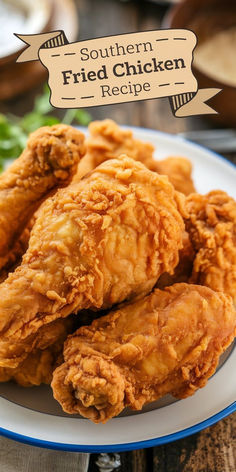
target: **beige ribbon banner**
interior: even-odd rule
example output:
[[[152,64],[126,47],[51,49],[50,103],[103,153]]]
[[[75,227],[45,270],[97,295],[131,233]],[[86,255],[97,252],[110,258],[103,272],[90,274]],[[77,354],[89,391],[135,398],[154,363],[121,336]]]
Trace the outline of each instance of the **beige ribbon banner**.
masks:
[[[197,42],[196,35],[191,31],[184,29],[169,29],[125,34],[103,37],[79,42],[69,43],[63,31],[57,31],[34,35],[16,35],[29,46],[18,57],[17,62],[39,60],[48,69],[49,75],[48,83],[51,91],[50,103],[55,107],[62,108],[75,108],[96,106],[150,99],[165,97],[169,97],[172,110],[176,117],[180,117],[203,114],[213,114],[218,113],[205,103],[222,89],[198,89],[197,81],[192,72],[193,51]]]

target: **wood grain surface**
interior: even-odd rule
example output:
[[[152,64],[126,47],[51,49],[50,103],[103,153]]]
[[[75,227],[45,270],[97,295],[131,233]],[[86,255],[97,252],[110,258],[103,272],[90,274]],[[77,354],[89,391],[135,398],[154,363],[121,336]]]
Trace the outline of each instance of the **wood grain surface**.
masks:
[[[121,466],[116,472],[236,472],[236,413],[232,415],[215,425],[187,438],[162,446],[148,449],[121,453]],[[142,0],[138,1],[124,2],[116,0],[77,0],[77,4],[80,18],[80,24],[79,39],[83,40],[100,36],[146,30],[159,28],[167,8]],[[173,116],[167,99],[160,99],[141,102],[110,106],[106,106],[89,109],[94,119],[111,118],[122,124],[146,127],[170,133],[175,133],[193,130],[211,128],[216,127],[206,118],[198,117],[177,119]],[[34,97],[41,90],[37,88],[31,93],[9,102],[0,104],[0,112],[12,112],[22,115],[31,109]],[[98,472],[96,464],[97,455],[93,454],[90,458],[89,472]],[[236,154],[225,156],[236,164]],[[35,463],[34,472],[41,471]],[[12,472],[18,471],[17,467],[8,469]],[[45,472],[53,470],[59,471],[59,469],[45,469]],[[44,453],[39,449],[39,457]],[[75,469],[68,467],[68,472]],[[76,462],[78,455],[74,454]],[[0,471],[7,472],[7,468]],[[60,112],[56,112],[60,117]],[[8,444],[13,444],[10,440]]]

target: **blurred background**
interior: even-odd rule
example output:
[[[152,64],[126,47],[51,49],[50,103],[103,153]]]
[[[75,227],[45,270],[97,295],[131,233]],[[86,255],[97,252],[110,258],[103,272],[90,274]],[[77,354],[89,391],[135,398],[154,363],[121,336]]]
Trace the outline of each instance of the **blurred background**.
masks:
[[[4,166],[5,160],[19,155],[25,145],[28,133],[41,126],[60,122],[87,125],[91,119],[111,118],[121,124],[151,128],[170,133],[183,133],[187,137],[223,153],[226,157],[236,164],[236,0],[149,0],[124,1],[113,0],[0,0],[0,171]],[[23,44],[12,33],[32,34],[48,31],[63,29],[69,41],[84,40],[101,36],[157,29],[162,28],[187,28],[192,30],[198,35],[198,45],[194,54],[194,73],[198,80],[199,87],[216,87],[224,90],[209,102],[218,111],[219,115],[182,118],[174,118],[167,99],[159,99],[91,108],[84,110],[61,110],[52,108],[49,103],[49,92],[46,85],[47,73],[39,61],[27,63],[15,63]],[[229,466],[232,451],[233,431],[235,423],[235,414],[211,428],[177,442],[151,449],[121,453],[122,470],[126,472],[197,472],[203,471],[234,472]],[[94,454],[90,461],[89,472],[98,471],[97,458]]]
[[[0,0],[0,160],[4,157],[15,157],[24,145],[27,134],[42,125],[55,123],[59,120],[87,125],[90,119],[102,119],[107,117],[115,119],[118,123],[152,128],[171,133],[177,133],[224,128],[236,128],[236,0],[154,0],[150,1],[142,0],[131,1],[109,0],[33,0]],[[118,105],[90,108],[86,110],[64,110],[52,109],[48,102],[48,91],[45,85],[48,73],[38,61],[26,63],[15,63],[23,44],[12,33],[31,34],[54,30],[63,29],[69,41],[82,40],[101,36],[171,27],[176,28],[188,28],[197,33],[198,45],[194,54],[194,65],[193,70],[200,87],[215,87],[224,89],[221,93],[211,100],[210,104],[219,112],[218,116],[197,117],[177,119],[173,116],[167,99],[159,99]],[[229,150],[228,134],[223,134],[224,141],[227,141],[225,150],[220,134],[221,149],[216,149],[222,152]],[[231,148],[236,149],[236,134],[230,130]],[[195,134],[189,138],[197,140],[202,138]],[[212,141],[206,144],[212,147]],[[213,132],[213,142],[216,136]]]

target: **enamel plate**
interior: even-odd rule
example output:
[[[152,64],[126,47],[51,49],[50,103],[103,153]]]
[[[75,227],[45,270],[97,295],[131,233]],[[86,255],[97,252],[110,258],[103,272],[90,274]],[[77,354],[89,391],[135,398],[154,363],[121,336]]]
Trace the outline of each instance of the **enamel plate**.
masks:
[[[0,430],[1,434],[15,440],[41,447],[82,452],[97,452],[122,451],[155,446],[179,439],[199,431],[215,423],[236,410],[236,375],[234,375],[236,362],[236,349],[232,346],[225,354],[217,371],[204,388],[197,391],[195,395],[184,400],[177,401],[169,396],[144,408],[141,413],[126,411],[119,417],[111,420],[105,425],[96,425],[89,421],[78,416],[70,416],[63,413],[59,405],[54,401],[50,387],[46,386],[35,387],[26,389],[10,383],[0,384]],[[192,161],[194,170],[193,175],[195,184],[198,192],[205,193],[213,189],[219,188],[226,191],[236,199],[236,168],[231,164],[221,157],[197,145],[186,141],[181,138],[151,130],[132,128],[136,137],[154,144],[157,159],[169,156],[186,156]]]

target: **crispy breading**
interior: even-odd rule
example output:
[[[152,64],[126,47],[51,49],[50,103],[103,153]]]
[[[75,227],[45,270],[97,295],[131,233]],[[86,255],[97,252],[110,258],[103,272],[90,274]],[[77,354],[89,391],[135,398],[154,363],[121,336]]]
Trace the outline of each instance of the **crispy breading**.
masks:
[[[184,231],[183,236],[183,248],[179,252],[179,262],[174,271],[173,275],[166,273],[163,274],[158,280],[156,287],[162,289],[173,284],[183,282],[188,282],[192,272],[194,259],[195,257],[195,252],[187,231]]]
[[[154,401],[168,393],[180,398],[185,398],[206,384],[207,380],[215,371],[220,355],[232,341],[236,333],[236,313],[231,297],[213,291],[206,287],[187,284],[176,284],[162,291],[157,289],[150,295],[134,303],[122,307],[95,321],[89,326],[80,328],[65,341],[64,354],[64,363],[54,371],[52,385],[54,396],[66,412],[71,414],[79,413],[97,423],[106,421],[120,413],[126,406],[139,411],[145,403]]]
[[[38,217],[31,232],[29,246],[20,266],[0,285],[0,330],[2,342],[9,342],[9,348],[14,341],[21,341],[37,331],[41,326],[61,317],[65,317],[84,308],[104,308],[150,291],[161,274],[165,272],[172,273],[178,262],[178,253],[182,245],[182,236],[184,225],[182,216],[185,212],[183,195],[176,193],[166,177],[152,172],[139,162],[124,156],[119,159],[106,161],[86,178],[63,189],[58,190],[55,195],[47,199],[40,209]]]
[[[57,344],[54,346],[48,348],[44,350],[36,350],[31,353],[18,367],[12,368],[0,367],[0,382],[6,382],[10,380],[14,380],[18,384],[22,386],[27,387],[39,385],[43,383],[50,384],[52,378],[52,374],[56,364],[57,357],[62,352],[63,344]]]
[[[18,358],[5,359],[5,365],[9,364],[10,367],[0,367],[0,382],[5,382],[13,379],[18,384],[26,387],[30,386],[39,385],[42,383],[51,384],[53,370],[63,361],[62,353],[64,342],[69,334],[72,333],[76,325],[73,315],[65,319],[59,319],[52,323],[44,326],[39,330],[37,338],[38,339],[31,337],[26,341],[19,343]],[[0,342],[0,348],[3,355],[3,347]],[[14,351],[14,344],[12,347],[12,354]],[[15,364],[17,367],[11,367]]]
[[[187,204],[190,216],[186,223],[187,229],[196,254],[194,259],[192,275],[190,279],[190,282],[208,286],[214,290],[222,291],[232,296],[236,305],[236,201],[221,190],[210,191],[207,195],[192,194],[187,199]]]
[[[155,160],[155,165],[149,164],[151,165],[145,164],[152,170],[154,170],[160,174],[167,175],[170,181],[176,190],[185,194],[188,195],[195,191],[195,189],[191,175],[192,173],[192,164],[187,158],[174,156],[175,157],[169,157],[165,159],[161,160]]]
[[[154,148],[152,144],[143,142],[139,140],[134,139],[133,134],[131,130],[121,128],[113,121],[109,119],[101,121],[92,121],[88,127],[90,135],[86,140],[86,154],[84,162],[78,167],[78,171],[75,177],[76,180],[81,178],[86,173],[92,170],[106,160],[116,158],[125,153],[127,156],[140,161],[145,164],[146,160],[152,159]]]
[[[77,169],[78,162],[85,152],[84,141],[84,135],[79,131],[67,125],[57,125],[50,127],[42,127],[30,135],[26,148],[18,159],[4,172],[0,176],[0,268],[7,264],[9,257],[11,260],[11,250],[20,235],[24,229],[28,221],[45,196],[54,188],[66,185],[70,182]],[[16,253],[20,252],[17,245]]]
[[[0,342],[0,368],[4,367],[13,369],[18,367],[33,351],[47,349],[48,347],[65,339],[67,334],[71,332],[74,325],[73,317],[69,317],[65,319],[58,319],[48,324],[42,326],[37,332],[30,335],[27,338],[14,341],[10,341],[1,337]]]
[[[163,160],[157,160],[153,158],[154,149],[153,145],[134,138],[132,130],[121,128],[112,120],[107,119],[102,121],[95,121],[89,124],[89,130],[90,134],[86,141],[86,145],[87,151],[85,157],[79,164],[77,173],[74,178],[75,182],[79,180],[86,174],[91,171],[97,166],[106,160],[115,158],[124,153],[129,157],[142,162],[151,170],[167,176],[175,189],[187,195],[195,191],[191,176],[192,168],[191,162],[188,159],[180,157],[169,157]]]

